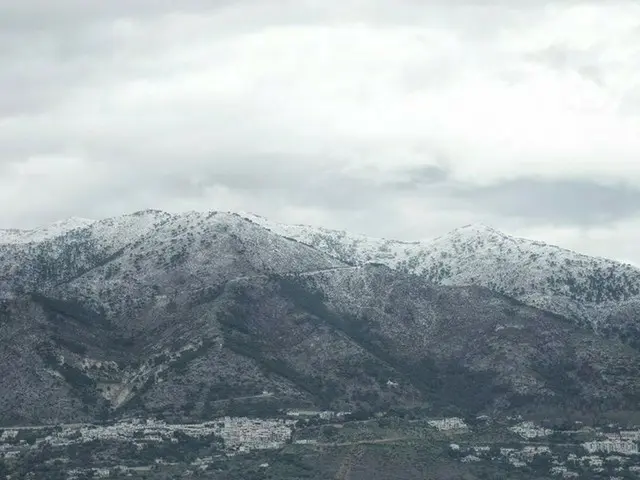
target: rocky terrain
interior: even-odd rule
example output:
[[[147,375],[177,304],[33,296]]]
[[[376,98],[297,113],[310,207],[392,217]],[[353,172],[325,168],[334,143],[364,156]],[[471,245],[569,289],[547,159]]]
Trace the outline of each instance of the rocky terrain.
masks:
[[[207,431],[208,456],[220,454],[220,445],[231,445],[225,429],[206,430],[211,423],[226,418],[239,422],[272,421],[292,431],[272,445],[279,451],[290,443],[300,449],[289,411],[351,412],[351,422],[405,418],[408,411],[416,419],[485,417],[503,426],[482,439],[509,449],[502,443],[505,418],[563,420],[601,427],[610,423],[629,429],[640,423],[640,357],[637,312],[640,272],[635,267],[501,234],[487,227],[465,227],[432,242],[408,243],[374,239],[310,227],[279,225],[256,216],[213,212],[175,215],[157,211],[145,211],[101,221],[74,219],[33,231],[0,231],[0,424],[9,430],[27,426],[45,428],[66,424],[119,425],[118,431],[135,421],[164,422],[168,425],[199,425]],[[469,473],[484,457],[463,441],[457,450],[443,447],[448,458]],[[528,454],[499,453],[510,469]],[[564,462],[551,465],[561,477],[574,471]],[[50,447],[73,448],[48,439]],[[172,443],[170,432],[158,437]],[[183,427],[168,427],[188,435]],[[264,478],[268,469],[255,470]],[[588,441],[610,441],[595,436]]]

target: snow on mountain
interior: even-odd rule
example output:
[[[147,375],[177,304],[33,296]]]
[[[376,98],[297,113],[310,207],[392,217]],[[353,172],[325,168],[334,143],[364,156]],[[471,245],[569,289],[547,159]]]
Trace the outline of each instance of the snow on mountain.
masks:
[[[90,237],[107,249],[112,251],[116,251],[138,240],[173,219],[174,215],[158,210],[145,210],[130,214],[106,219],[93,223],[88,230]]]
[[[636,314],[640,305],[640,270],[618,262],[586,256],[543,243],[512,237],[484,225],[465,226],[433,240],[413,243],[371,238],[322,228],[278,224],[254,215],[214,212],[173,214],[149,210],[66,229],[56,223],[59,233],[30,242],[0,244],[0,296],[13,309],[3,324],[6,339],[23,342],[2,359],[7,379],[17,361],[25,373],[13,377],[24,398],[29,396],[20,379],[44,358],[37,348],[42,343],[83,365],[87,359],[117,362],[123,369],[100,378],[121,382],[125,398],[132,398],[134,385],[150,407],[182,405],[216,385],[250,386],[248,395],[270,389],[292,392],[292,381],[301,388],[295,394],[310,395],[323,403],[328,398],[343,398],[337,408],[350,408],[351,395],[379,394],[388,399],[415,398],[415,387],[431,393],[434,378],[464,380],[465,395],[459,395],[460,384],[445,384],[444,393],[475,400],[479,390],[487,402],[496,400],[492,382],[497,379],[519,394],[552,392],[569,382],[580,388],[578,396],[597,400],[636,391],[638,356],[640,329]],[[58,391],[59,405],[73,397],[45,374],[41,391]],[[405,390],[380,390],[399,372],[414,383]],[[187,351],[181,369],[159,376]],[[449,288],[440,285],[475,285],[488,288]],[[17,399],[10,387],[4,390],[7,399]],[[587,324],[603,336],[575,326]],[[418,363],[429,359],[453,363]],[[276,375],[288,380],[273,382]],[[200,391],[201,381],[210,382]]]
[[[545,243],[510,236],[488,226],[480,224],[464,226],[431,241],[407,242],[380,239],[317,227],[279,224],[252,214],[243,214],[274,232],[296,239],[348,262],[360,263],[375,262],[408,272],[425,276],[435,283],[445,285],[480,285],[516,298],[528,304],[583,321],[598,329],[603,318],[611,316],[615,305],[636,298],[640,293],[640,269],[630,265],[607,259],[588,256]]]
[[[262,275],[318,271],[349,266],[334,257],[296,241],[287,239],[235,214],[218,212],[173,214],[151,211],[147,211],[103,221],[90,227],[88,231],[59,237],[56,243],[65,247],[53,258],[43,258],[41,250],[28,262],[22,261],[23,273],[19,278],[32,274],[30,285],[41,289],[47,283],[60,295],[71,298],[81,298],[90,303],[98,298],[115,307],[114,315],[151,308],[157,298],[160,305],[165,297],[195,298],[214,294],[219,286],[233,279]],[[78,256],[90,251],[100,253],[93,256]],[[45,252],[51,250],[45,245]]]
[[[18,234],[5,235],[6,243],[0,243],[0,293],[17,289],[30,291],[67,281],[110,260],[127,246],[135,242],[171,218],[170,214],[157,211],[145,211],[97,221],[72,219],[33,231],[28,231]]]
[[[294,239],[337,257],[346,262],[361,264],[374,262],[381,263],[394,268],[411,258],[417,253],[429,247],[427,242],[406,242],[372,237],[319,227],[304,225],[292,225],[273,222],[263,217],[250,213],[242,212],[241,215],[279,235]]]
[[[445,285],[479,285],[513,297],[525,303],[584,322],[597,329],[608,327],[622,311],[628,324],[629,308],[620,305],[636,305],[640,296],[640,268],[607,259],[591,257],[540,242],[510,236],[484,225],[468,225],[430,241],[410,242],[373,238],[325,228],[277,223],[253,214],[191,213],[171,214],[155,210],[145,211],[98,221],[72,219],[33,231],[0,231],[0,291],[8,289],[12,278],[20,278],[25,286],[68,282],[77,278],[78,285],[99,285],[121,271],[129,272],[134,284],[144,277],[162,285],[169,265],[179,265],[179,271],[190,278],[214,279],[215,275],[208,270],[215,268],[220,278],[232,276],[236,272],[277,272],[315,270],[349,264],[380,263],[402,271],[425,276],[434,283]],[[243,265],[231,264],[242,252]]]
[[[63,235],[68,232],[83,228],[88,226],[95,222],[94,220],[76,217],[73,217],[66,220],[56,222],[41,228],[31,229],[0,229],[0,244],[14,244],[37,243]]]

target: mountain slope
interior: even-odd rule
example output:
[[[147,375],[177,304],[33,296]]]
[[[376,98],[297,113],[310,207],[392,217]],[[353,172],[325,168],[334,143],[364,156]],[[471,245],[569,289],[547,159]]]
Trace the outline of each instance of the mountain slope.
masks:
[[[42,290],[77,277],[94,268],[110,261],[121,253],[124,248],[134,243],[172,218],[170,214],[156,211],[145,211],[94,222],[60,222],[52,227],[47,227],[29,232],[23,232],[17,240],[9,236],[4,236],[5,243],[0,245],[0,296],[13,292]],[[57,228],[62,224],[65,228]]]
[[[634,304],[640,300],[640,269],[630,265],[602,258],[591,257],[539,242],[509,236],[484,225],[471,225],[460,228],[434,240],[410,243],[370,238],[322,228],[278,224],[254,215],[246,214],[248,218],[279,234],[293,238],[346,261],[361,264],[368,262],[381,263],[393,268],[423,276],[435,283],[443,285],[479,285],[510,296],[531,305],[571,318],[582,325],[588,325],[597,331],[611,332],[623,330],[628,338],[640,334],[640,327],[621,318],[620,307],[625,304]]]
[[[0,300],[0,374],[3,380],[0,389],[0,416],[2,424],[46,424],[63,421],[86,421],[99,419],[110,407],[98,390],[98,383],[118,370],[118,362],[125,363],[131,360],[118,341],[118,335],[104,320],[92,312],[83,311],[79,306],[37,296],[26,296],[10,300]],[[88,367],[97,365],[101,366],[90,373]]]
[[[207,419],[226,414],[273,413],[282,408],[298,408],[377,412],[391,408],[420,406],[434,413],[464,415],[492,412],[529,412],[544,408],[557,413],[572,410],[632,410],[640,399],[640,353],[617,342],[598,337],[558,316],[541,311],[482,288],[434,286],[422,279],[383,267],[368,266],[297,274],[248,276],[226,282],[214,296],[204,298],[170,295],[174,306],[153,307],[154,322],[132,309],[126,312],[139,327],[123,338],[118,316],[89,310],[82,303],[37,296],[9,301],[0,320],[2,373],[11,380],[0,389],[2,416],[8,421],[27,423],[127,415],[158,415],[176,421]],[[43,391],[52,391],[52,402],[43,402]],[[109,298],[103,299],[104,312],[109,312]]]
[[[146,211],[67,230],[57,236],[0,245],[0,360],[0,372],[8,381],[0,387],[0,417],[11,423],[64,421],[127,415],[159,415],[179,421],[211,418],[228,413],[257,413],[291,407],[379,412],[389,408],[423,406],[442,413],[519,412],[540,409],[635,409],[640,398],[640,352],[613,338],[604,338],[561,315],[563,304],[577,312],[574,318],[600,327],[618,322],[625,331],[611,331],[613,337],[636,329],[636,269],[507,236],[487,228],[467,227],[425,245],[384,241],[369,243],[366,238],[296,227],[287,228],[222,212],[177,214]],[[385,261],[394,267],[358,264]],[[45,391],[52,392],[52,402],[43,402]],[[581,307],[595,317],[581,316]],[[540,299],[551,303],[539,310]]]
[[[170,302],[180,298],[196,299],[214,295],[219,287],[230,280],[274,273],[296,273],[348,267],[345,263],[300,243],[273,234],[261,227],[236,215],[223,213],[202,214],[195,213],[173,217],[122,250],[118,256],[79,275],[54,288],[66,298],[81,298],[88,302],[98,299],[98,305],[108,305],[108,311],[122,319],[121,327],[128,328],[132,326],[128,320],[133,313],[143,310],[147,312],[134,328],[142,328],[141,322],[154,321],[154,308],[163,309]]]
[[[179,288],[184,276],[200,279],[201,287],[213,285],[220,280],[229,277],[258,273],[300,271],[344,266],[345,264],[312,248],[270,233],[261,227],[234,214],[213,212],[176,215],[151,210],[94,222],[85,227],[72,229],[50,238],[42,238],[37,242],[0,245],[0,292],[47,292],[63,284],[91,295],[90,290],[111,288],[117,290],[117,283],[124,280],[133,295],[137,285],[142,283],[161,287],[164,283]],[[174,277],[164,277],[164,271],[174,271]],[[140,275],[153,278],[139,279]],[[239,257],[236,253],[247,253]]]

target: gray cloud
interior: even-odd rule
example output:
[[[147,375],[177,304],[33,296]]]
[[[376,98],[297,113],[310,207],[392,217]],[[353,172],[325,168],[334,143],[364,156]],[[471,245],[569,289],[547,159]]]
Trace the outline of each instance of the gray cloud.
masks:
[[[180,12],[200,12],[238,3],[237,0],[185,0],[178,3],[172,0],[136,0],[132,2],[86,2],[82,0],[61,0],[54,3],[41,0],[26,0],[19,2],[13,2],[9,0],[1,0],[0,5],[0,27],[4,31],[17,31],[33,28],[41,30],[58,29],[64,29],[86,23],[100,21],[108,21],[120,18],[136,18]]]
[[[457,201],[462,201],[471,209],[487,210],[499,215],[524,218],[530,223],[552,223],[568,226],[602,225],[632,218],[640,214],[640,188],[623,184],[606,185],[591,181],[569,180],[547,180],[532,178],[522,178],[479,188],[475,187],[467,188],[456,187],[453,198]]]
[[[406,238],[432,236],[459,224],[482,221],[509,228],[516,218],[539,228],[599,226],[604,228],[640,217],[640,172],[633,164],[640,150],[632,134],[639,127],[638,56],[629,48],[640,35],[626,26],[628,2],[608,2],[606,14],[589,10],[606,8],[594,2],[485,1],[452,0],[431,2],[376,0],[363,2],[208,0],[115,2],[0,0],[0,223],[0,227],[31,226],[72,215],[97,217],[145,208],[247,209],[285,221],[316,221],[365,233]],[[617,44],[606,28],[619,28],[625,35],[623,44]]]
[[[605,81],[607,63],[603,64],[597,49],[592,46],[580,49],[568,47],[564,45],[557,44],[548,46],[544,49],[526,54],[525,58],[531,61],[540,63],[554,69],[562,71],[573,71],[592,81],[601,84]]]
[[[432,165],[423,165],[425,166],[414,167],[403,172],[406,178],[398,181],[390,182],[389,186],[403,190],[414,191],[418,190],[431,189],[436,185],[446,182],[450,177],[450,171],[446,168],[442,166]]]

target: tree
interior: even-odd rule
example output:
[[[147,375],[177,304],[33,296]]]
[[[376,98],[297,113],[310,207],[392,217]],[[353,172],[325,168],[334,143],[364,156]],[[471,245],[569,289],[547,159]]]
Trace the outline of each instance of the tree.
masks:
[[[322,432],[325,437],[329,439],[334,439],[337,434],[338,430],[335,426],[329,425],[325,425],[327,426],[322,427]]]

